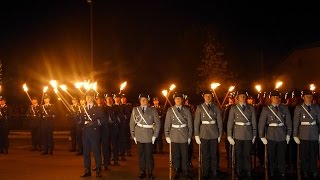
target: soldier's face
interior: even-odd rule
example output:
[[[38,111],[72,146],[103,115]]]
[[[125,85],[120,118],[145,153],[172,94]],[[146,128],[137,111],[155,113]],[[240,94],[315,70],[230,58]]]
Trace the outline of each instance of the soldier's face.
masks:
[[[313,95],[304,95],[303,97],[304,103],[309,104],[311,104],[313,99]]]
[[[140,103],[143,107],[144,106],[148,105],[148,99],[144,97],[140,98]]]
[[[113,99],[111,97],[107,97],[106,99],[106,103],[109,104],[113,104]]]
[[[281,100],[282,99],[278,96],[271,96],[271,103],[274,104],[280,104]]]
[[[72,100],[72,104],[75,105],[79,102],[76,100]]]
[[[45,104],[47,104],[51,101],[50,100],[49,98],[45,98],[44,100]]]
[[[99,98],[97,100],[98,105],[99,104],[103,104],[104,103],[103,99]]]
[[[118,97],[115,98],[115,103],[118,104],[120,104],[121,100],[120,102],[121,99]]]
[[[213,98],[211,94],[204,94],[204,96],[203,97],[206,103],[211,103]]]
[[[180,97],[176,97],[174,100],[176,105],[180,106],[181,104],[182,106],[182,98]]]
[[[93,96],[86,96],[86,102],[88,103],[92,103],[93,101]]]
[[[158,100],[154,100],[153,103],[154,105],[158,105],[159,103],[159,101]]]
[[[38,101],[34,99],[32,101],[33,106],[34,105],[38,104]]]
[[[246,103],[247,96],[243,94],[239,94],[241,95],[238,95],[238,102],[241,103]]]
[[[127,99],[123,97],[122,99],[121,97],[121,100],[122,104],[126,104],[127,103]]]
[[[86,103],[86,100],[82,100],[84,99],[80,100],[80,104],[83,105],[87,104]]]

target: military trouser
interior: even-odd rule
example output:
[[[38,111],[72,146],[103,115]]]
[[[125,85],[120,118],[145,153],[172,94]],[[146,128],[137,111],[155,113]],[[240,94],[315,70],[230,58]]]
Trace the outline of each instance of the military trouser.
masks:
[[[1,124],[0,127],[0,152],[7,151],[9,146],[9,139],[8,137],[9,133],[9,129],[8,124]]]
[[[70,131],[71,140],[72,144],[71,142],[71,148],[72,150],[76,150],[77,140],[77,129],[76,124],[72,124]]]
[[[306,174],[310,173],[313,174],[317,172],[317,164],[318,146],[318,141],[316,140],[311,141],[307,140],[301,140],[300,147],[300,153],[301,165],[303,173]]]
[[[172,142],[171,144],[172,148],[172,157],[173,165],[174,169],[181,170],[181,167],[183,171],[189,171],[190,161],[189,163],[188,148],[188,143],[176,143]]]
[[[42,144],[42,140],[41,135],[42,135],[41,128],[41,123],[40,119],[30,119],[30,123],[31,137],[31,141],[33,148],[41,148]]]
[[[155,143],[154,144],[154,152],[158,151],[157,150],[157,149],[161,152],[163,152],[163,142],[164,126],[164,120],[161,119],[161,127],[159,131],[159,134],[157,138]]]
[[[81,124],[77,124],[76,129],[77,139],[78,151],[79,153],[83,153],[83,147],[82,136],[82,132],[83,128]]]
[[[41,126],[43,145],[43,149],[41,149],[45,152],[52,152],[54,147],[53,132],[53,120],[51,119],[43,119],[42,122],[42,126]]]
[[[217,154],[218,146],[218,140],[216,139],[209,139],[211,140],[205,139],[201,139],[201,148],[203,167],[204,173],[208,173],[211,167],[212,172],[216,171],[218,168],[218,158]]]
[[[114,124],[110,124],[109,129],[110,136],[112,149],[112,153],[114,161],[118,161],[119,159],[119,124],[115,123]]]
[[[85,125],[83,129],[82,135],[83,145],[83,150],[84,164],[85,168],[90,169],[91,165],[91,158],[90,154],[92,148],[94,156],[95,160],[95,163],[97,168],[101,168],[101,162],[100,143],[100,136],[99,127],[98,127],[91,125],[87,126]]]
[[[103,159],[105,166],[111,165],[110,164],[110,140],[109,129],[108,125],[104,125],[101,129],[101,139],[102,145]]]
[[[151,143],[143,143],[137,142],[139,158],[140,167],[140,171],[141,171],[145,172],[147,168],[150,171],[148,172],[152,172],[154,168],[154,164],[153,149],[153,144]]]
[[[236,161],[236,165],[238,172],[241,171],[251,172],[251,157],[252,141],[250,140],[239,140],[235,139],[235,147]]]
[[[126,129],[126,136],[125,140],[126,144],[126,148],[127,154],[130,153],[131,153],[131,136],[129,122],[127,122]]]
[[[282,141],[278,142],[276,141],[268,140],[267,148],[268,150],[269,169],[269,170],[271,174],[273,174],[277,171],[281,174],[285,174],[286,168],[286,152],[287,146],[286,141]]]
[[[119,148],[120,152],[119,155],[121,156],[125,156],[125,155],[127,148],[126,149],[127,141],[127,137],[128,125],[126,123],[122,122],[121,124],[120,122],[119,133]]]

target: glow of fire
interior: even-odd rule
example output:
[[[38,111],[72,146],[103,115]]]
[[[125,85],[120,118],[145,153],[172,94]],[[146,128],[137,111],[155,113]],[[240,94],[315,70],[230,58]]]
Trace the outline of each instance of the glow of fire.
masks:
[[[215,90],[215,89],[221,85],[220,83],[212,83],[211,85],[211,89]]]

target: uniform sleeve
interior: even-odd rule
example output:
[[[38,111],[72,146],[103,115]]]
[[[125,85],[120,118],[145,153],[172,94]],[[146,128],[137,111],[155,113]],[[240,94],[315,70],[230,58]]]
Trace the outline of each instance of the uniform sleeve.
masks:
[[[261,138],[265,137],[265,127],[267,119],[267,115],[268,116],[266,107],[265,106],[262,110],[261,114],[260,115],[258,126],[259,137]]]
[[[234,114],[234,109],[235,108],[231,107],[229,113],[227,127],[227,136],[232,136],[234,123],[235,115],[234,117],[235,112]]]
[[[191,118],[193,118],[190,110],[187,111],[188,115],[188,126],[189,132],[188,130],[189,137],[187,138],[192,138],[193,132],[193,119]]]
[[[135,136],[135,124],[136,126],[135,119],[135,108],[134,108],[131,115],[130,120],[130,124],[129,122],[130,128],[130,130],[132,138],[136,137]]]
[[[166,117],[164,127],[165,137],[170,137],[170,133],[171,123],[170,111],[169,108],[166,114]]]
[[[252,127],[253,129],[252,128],[253,134],[253,136],[257,136],[257,125],[256,112],[253,106],[251,106],[252,117],[251,121],[252,119]]]
[[[217,116],[217,121],[218,125],[219,137],[221,137],[223,132],[223,128],[222,113],[221,111],[218,107],[217,109],[217,113],[218,111]]]
[[[161,126],[161,125],[158,112],[157,113],[156,109],[153,109],[153,114],[155,126],[154,130],[154,134],[153,136],[158,138]]]
[[[286,121],[287,135],[291,136],[292,134],[292,122],[290,112],[288,107],[286,105],[285,109],[286,117]]]
[[[201,112],[200,107],[200,106],[198,106],[195,112],[194,127],[194,134],[195,136],[199,136],[200,130]]]
[[[320,134],[320,109],[319,105],[316,106],[317,112],[317,119],[316,119],[318,127],[318,134]]]
[[[301,113],[299,108],[298,105],[295,109],[294,113],[293,124],[293,137],[298,137],[298,130],[300,121]]]

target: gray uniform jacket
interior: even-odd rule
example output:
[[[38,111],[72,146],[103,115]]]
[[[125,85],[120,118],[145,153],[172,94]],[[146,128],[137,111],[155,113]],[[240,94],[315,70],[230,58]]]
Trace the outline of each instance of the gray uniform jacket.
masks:
[[[176,106],[169,108],[167,111],[164,128],[166,137],[170,137],[171,141],[175,143],[187,143],[189,138],[192,138],[193,128],[192,115],[190,110],[188,107],[182,106],[182,107],[179,114],[177,107],[176,109]],[[187,127],[175,128],[171,126],[179,126],[183,125],[184,123]],[[175,115],[176,113],[177,117]]]
[[[303,140],[318,140],[319,136],[320,115],[320,109],[318,105],[312,104],[311,106],[311,110],[309,113],[311,114],[312,118],[309,115],[302,107],[302,106],[308,111],[307,105],[304,104],[296,106],[294,113],[294,122],[293,135],[294,137],[298,137]],[[305,122],[312,122],[314,121],[317,123],[314,125],[303,125],[300,123]]]
[[[255,137],[257,133],[256,115],[254,107],[250,105],[246,104],[244,109],[246,110],[242,111],[240,104],[236,104],[236,105],[234,105],[230,108],[227,126],[227,135],[239,140],[252,140],[254,135]],[[244,126],[235,124],[238,122],[241,123],[248,123],[249,120],[250,124],[251,125],[244,125]],[[240,109],[248,119],[248,122],[247,120],[242,114],[237,107],[238,106]]]
[[[148,106],[146,110],[143,114],[142,109],[141,106],[133,108],[133,109],[130,120],[130,129],[132,138],[136,137],[137,141],[141,143],[151,143],[152,141],[152,137],[158,137],[161,126],[159,116],[155,108],[149,107]],[[141,127],[137,125],[153,125],[153,128],[151,128]]]
[[[196,113],[195,111],[194,128],[194,135],[196,136],[200,136],[200,138],[205,139],[216,139],[220,136],[221,137],[223,131],[222,128],[223,128],[222,117],[220,109],[215,105],[213,104],[210,105],[210,110],[208,107],[205,102],[202,104],[197,106]],[[202,121],[211,122],[209,121],[213,121],[216,123],[212,124],[203,124]]]
[[[278,112],[276,109],[273,105],[269,105],[265,107],[263,107],[263,109],[261,113],[258,125],[259,132],[259,136],[260,138],[265,137],[265,131],[266,133],[266,138],[270,140],[279,142],[280,141],[285,141],[286,139],[286,135],[291,135],[292,131],[292,122],[290,113],[288,107],[285,105],[282,104],[278,105]],[[270,124],[273,125],[279,124],[281,123],[285,124],[283,125],[285,126],[269,126]],[[277,116],[276,116],[272,113],[274,112]],[[278,118],[279,116],[280,120]]]

